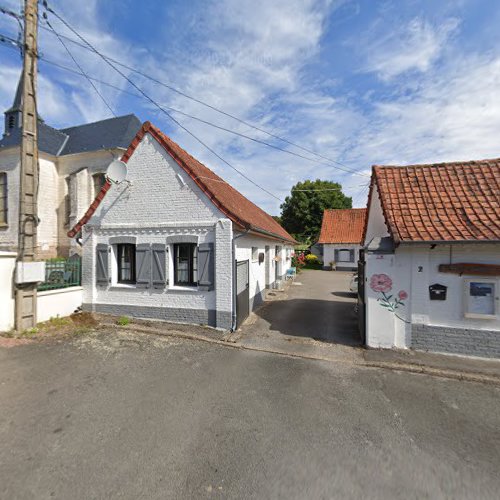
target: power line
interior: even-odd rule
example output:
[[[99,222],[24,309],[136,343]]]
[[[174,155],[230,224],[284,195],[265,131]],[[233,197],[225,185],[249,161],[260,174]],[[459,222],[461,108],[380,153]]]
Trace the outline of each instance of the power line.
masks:
[[[110,61],[96,49],[81,35],[73,28],[60,16],[51,8],[47,6],[47,2],[43,1],[44,7],[86,44],[110,66],[127,81],[148,100],[155,106],[168,116],[171,120],[202,145],[215,156],[229,167],[237,172],[254,185],[274,198],[281,202],[284,201],[254,181],[245,174],[235,167],[216,152],[187,128],[183,125],[159,104],[138,86],[126,75],[120,70]]]
[[[119,92],[138,98],[143,98],[142,96],[136,93],[127,91],[105,81],[101,80],[79,71],[70,68],[42,56],[38,58],[44,62],[60,69],[96,82],[109,87]],[[313,189],[298,189],[292,188],[292,192],[312,192],[333,191],[337,191],[337,188]],[[171,107],[165,106],[168,109],[174,112],[184,115],[212,126],[218,127],[217,126],[198,118]],[[0,41],[1,43],[5,37],[12,45],[18,45],[15,40],[7,36],[0,34]],[[197,178],[203,178],[215,182],[228,183],[223,180],[219,181],[206,177],[200,176]],[[366,189],[365,183],[359,187]],[[233,133],[229,129],[228,132]],[[8,47],[14,49],[14,47]]]
[[[328,165],[341,170],[353,174],[367,177],[367,175],[359,172],[338,161],[311,150],[278,135],[268,131],[236,116],[201,100],[186,93],[139,70],[106,55],[102,55],[105,59],[131,71],[182,96],[247,126],[262,133],[323,159],[331,163],[334,163],[338,166]],[[85,49],[98,53],[92,48],[60,33],[59,36]],[[310,162],[314,160],[275,146],[269,145],[276,149],[288,152],[302,158],[307,158]],[[49,32],[52,32],[42,25],[40,27]],[[50,11],[46,1],[44,3],[45,7]],[[259,140],[250,137],[258,143]],[[268,145],[270,144],[260,141],[263,144]],[[66,26],[71,30],[70,26]],[[79,35],[73,31],[77,36]],[[53,11],[53,14],[57,16]],[[243,137],[250,138],[248,136]]]
[[[107,107],[113,116],[116,117],[116,115],[113,110],[104,97],[100,92],[94,83],[89,77],[75,58],[63,40],[55,30],[46,18],[46,13],[44,13],[44,17],[47,24],[52,31],[58,39],[66,51],[80,71],[83,76],[84,76]]]

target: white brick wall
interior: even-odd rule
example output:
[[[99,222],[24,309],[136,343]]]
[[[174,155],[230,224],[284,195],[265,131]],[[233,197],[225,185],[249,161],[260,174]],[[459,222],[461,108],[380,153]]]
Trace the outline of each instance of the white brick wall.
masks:
[[[112,186],[94,216],[84,229],[83,250],[83,269],[84,303],[90,304],[164,308],[172,310],[210,310],[225,314],[225,328],[232,312],[232,223],[213,205],[192,180],[151,136],[147,134],[128,162],[128,182]],[[107,287],[95,287],[95,246],[100,243],[111,244],[114,238],[122,236],[133,237],[136,243],[163,243],[169,246],[169,267],[168,285],[162,290],[143,289],[132,286],[121,286],[114,283]],[[203,291],[195,288],[187,290],[173,285],[172,237],[177,242],[184,239],[199,243],[215,243],[215,290]],[[111,274],[116,275],[117,264],[113,252],[109,258]]]

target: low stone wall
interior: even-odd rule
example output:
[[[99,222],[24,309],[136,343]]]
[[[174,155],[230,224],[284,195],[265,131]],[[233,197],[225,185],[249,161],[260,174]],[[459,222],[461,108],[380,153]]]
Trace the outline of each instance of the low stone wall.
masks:
[[[415,349],[456,354],[493,358],[500,358],[500,331],[471,329],[447,327],[418,324],[412,324],[411,347]]]

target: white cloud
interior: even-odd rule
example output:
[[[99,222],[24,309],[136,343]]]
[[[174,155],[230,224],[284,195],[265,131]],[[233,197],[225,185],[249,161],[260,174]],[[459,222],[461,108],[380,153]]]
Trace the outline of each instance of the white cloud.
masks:
[[[455,18],[449,18],[437,26],[422,18],[416,17],[399,29],[394,30],[388,29],[387,24],[383,23],[383,29],[388,31],[384,34],[379,33],[381,28],[377,22],[377,28],[366,38],[362,38],[363,48],[366,60],[366,70],[377,73],[382,80],[390,80],[397,76],[410,71],[424,72],[428,71],[441,55],[451,37],[457,30],[460,22]]]

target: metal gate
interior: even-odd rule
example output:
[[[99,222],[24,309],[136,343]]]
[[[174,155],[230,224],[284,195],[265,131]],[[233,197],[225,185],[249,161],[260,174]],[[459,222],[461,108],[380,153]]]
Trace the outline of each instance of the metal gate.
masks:
[[[237,296],[236,303],[237,328],[239,328],[243,322],[249,315],[249,260],[236,262],[236,292]]]
[[[357,305],[358,311],[358,326],[361,339],[364,345],[366,341],[366,336],[365,332],[366,326],[366,314],[365,291],[365,267],[364,250],[360,250],[358,265],[358,301]]]

